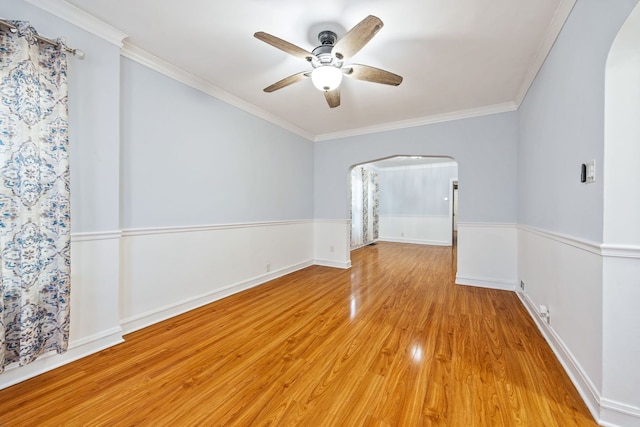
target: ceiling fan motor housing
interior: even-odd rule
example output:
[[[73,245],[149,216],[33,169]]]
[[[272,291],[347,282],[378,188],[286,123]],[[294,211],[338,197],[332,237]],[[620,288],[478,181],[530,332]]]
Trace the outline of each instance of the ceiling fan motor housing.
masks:
[[[337,36],[335,32],[328,30],[324,30],[326,31],[321,31],[318,35],[318,41],[319,41],[321,45],[329,45],[333,46],[336,42],[337,40]]]
[[[328,30],[318,33],[318,41],[320,42],[320,46],[316,47],[312,52],[315,58],[312,58],[311,64],[316,68],[320,66],[333,65],[339,68],[342,64],[339,60],[332,55],[332,50],[337,40],[337,36],[335,32]]]

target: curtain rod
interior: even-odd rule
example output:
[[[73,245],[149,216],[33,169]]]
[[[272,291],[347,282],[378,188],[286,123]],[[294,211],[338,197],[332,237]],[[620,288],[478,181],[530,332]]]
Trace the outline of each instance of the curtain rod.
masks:
[[[73,49],[66,46],[62,44],[62,48],[67,52],[72,54],[79,59],[84,59],[85,53],[78,49]],[[59,46],[60,44],[58,41],[52,40],[41,36],[36,34],[35,38],[41,42],[47,43],[55,46]],[[9,28],[11,32],[15,33],[18,29],[16,26],[4,20],[0,19],[0,25],[4,25],[5,27]]]

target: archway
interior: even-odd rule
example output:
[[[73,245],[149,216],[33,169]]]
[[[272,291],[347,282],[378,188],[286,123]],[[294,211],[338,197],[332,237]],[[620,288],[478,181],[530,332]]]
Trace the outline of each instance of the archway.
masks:
[[[604,207],[602,255],[603,259],[603,386],[601,404],[601,421],[613,420],[617,423],[636,422],[640,421],[640,395],[637,388],[640,383],[640,366],[637,362],[640,355],[640,333],[637,327],[640,323],[640,288],[638,280],[640,276],[640,186],[640,169],[637,164],[640,159],[640,5],[637,5],[621,29],[610,50],[606,66],[605,101],[604,181]],[[621,421],[620,417],[623,413],[630,416],[629,420]]]
[[[350,180],[351,225],[352,224],[351,245],[353,249],[377,240],[420,244],[452,246],[453,210],[453,183],[458,181],[458,164],[452,157],[432,156],[400,155],[371,161],[351,167]],[[361,213],[360,205],[364,205],[364,211],[374,223],[365,227],[369,234],[368,238],[361,239],[362,230],[356,229],[359,224],[366,224],[366,219],[360,218]],[[354,182],[354,171],[357,178],[364,177],[372,182]],[[375,196],[360,194],[365,190],[371,193],[372,187],[376,189]],[[371,206],[371,200],[375,200],[375,206]]]

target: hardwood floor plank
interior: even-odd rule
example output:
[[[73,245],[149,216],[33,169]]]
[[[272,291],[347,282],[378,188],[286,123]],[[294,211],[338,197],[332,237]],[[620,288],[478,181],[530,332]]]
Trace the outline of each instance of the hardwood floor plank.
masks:
[[[404,244],[380,243],[352,252],[352,269],[344,270],[313,266],[125,336],[125,343],[0,391],[0,426],[7,426],[314,426],[596,426],[587,409],[515,293],[454,285],[456,249]]]

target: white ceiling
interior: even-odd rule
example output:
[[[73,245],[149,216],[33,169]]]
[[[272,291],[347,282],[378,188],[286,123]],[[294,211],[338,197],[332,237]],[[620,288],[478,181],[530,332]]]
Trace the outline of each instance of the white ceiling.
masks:
[[[195,81],[223,99],[311,139],[316,140],[516,109],[556,38],[575,0],[368,0],[334,0],[312,1],[290,0],[91,0],[66,0],[71,4],[125,33],[125,50],[154,62],[153,55],[191,75],[182,81]],[[370,65],[402,75],[405,79],[398,88],[345,78],[341,87],[341,106],[330,110],[323,96],[308,79],[272,93],[263,92],[263,88],[287,76],[311,68],[307,63],[254,38],[255,31],[265,31],[308,50],[314,49],[317,30],[324,27],[349,29],[369,14],[377,15],[386,25],[350,62]]]

